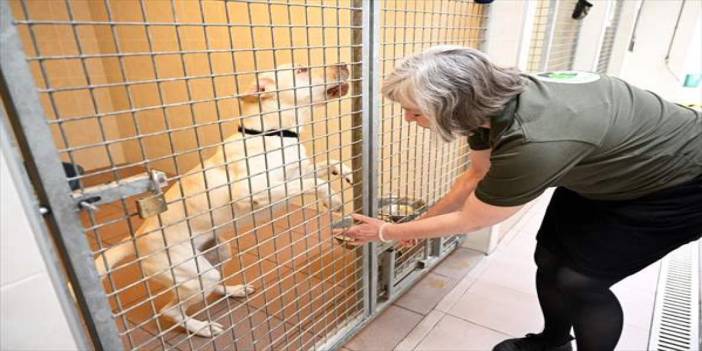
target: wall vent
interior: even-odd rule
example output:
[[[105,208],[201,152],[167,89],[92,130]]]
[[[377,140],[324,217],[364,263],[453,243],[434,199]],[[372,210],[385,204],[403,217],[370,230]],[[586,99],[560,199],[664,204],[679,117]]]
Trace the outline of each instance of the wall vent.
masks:
[[[699,304],[700,300],[699,275],[699,247],[700,243],[697,241],[681,247],[671,253],[663,259],[658,283],[648,350],[671,351],[700,351],[699,328]]]

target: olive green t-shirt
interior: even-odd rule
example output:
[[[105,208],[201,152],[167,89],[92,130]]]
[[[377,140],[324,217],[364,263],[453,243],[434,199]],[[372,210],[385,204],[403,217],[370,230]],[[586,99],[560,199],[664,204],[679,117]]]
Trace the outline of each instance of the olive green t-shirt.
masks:
[[[687,182],[702,175],[702,117],[700,112],[664,100],[655,94],[635,87],[617,78],[585,72],[561,72],[525,76],[526,90],[511,101],[500,115],[491,118],[491,128],[478,131],[468,139],[472,150],[491,148],[491,166],[486,176],[478,184],[475,191],[477,197],[485,203],[500,206],[517,206],[536,198],[548,187],[563,186],[587,198],[602,200],[620,200],[636,198],[669,187]]]

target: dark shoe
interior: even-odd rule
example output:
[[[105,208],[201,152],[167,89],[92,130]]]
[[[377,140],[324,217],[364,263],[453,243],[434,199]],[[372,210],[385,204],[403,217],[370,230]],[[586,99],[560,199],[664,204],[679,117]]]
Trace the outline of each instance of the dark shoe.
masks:
[[[546,339],[540,334],[535,334],[531,333],[522,338],[514,338],[505,340],[495,346],[492,351],[572,351],[571,340],[573,340],[572,336],[568,336],[568,340],[564,342],[556,342]]]

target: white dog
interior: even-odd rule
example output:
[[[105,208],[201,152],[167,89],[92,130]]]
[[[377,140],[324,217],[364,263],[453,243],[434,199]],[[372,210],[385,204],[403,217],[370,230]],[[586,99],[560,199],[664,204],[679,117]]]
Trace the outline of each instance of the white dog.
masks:
[[[136,231],[135,235],[108,249],[94,261],[101,276],[125,257],[136,253],[141,263],[144,274],[167,287],[176,289],[180,300],[174,298],[161,309],[160,314],[197,335],[208,337],[219,334],[223,331],[222,325],[194,319],[185,315],[187,307],[202,301],[202,296],[215,292],[226,296],[241,297],[254,291],[251,285],[224,285],[219,271],[202,255],[202,251],[220,241],[225,229],[233,227],[233,221],[243,226],[252,220],[253,212],[258,208],[273,206],[273,215],[283,209],[286,197],[307,194],[317,194],[328,208],[335,210],[343,205],[338,195],[332,193],[328,180],[321,179],[329,174],[342,176],[345,182],[352,183],[351,169],[332,159],[319,168],[308,159],[297,138],[296,126],[307,122],[314,106],[347,94],[349,71],[345,64],[311,68],[282,66],[275,71],[259,74],[258,79],[241,98],[242,116],[252,116],[243,119],[239,132],[226,139],[216,153],[202,164],[184,173],[181,179],[164,192],[169,209],[158,216],[148,218]],[[223,260],[229,257],[229,245],[221,245],[219,252]],[[258,212],[271,213],[267,210]]]

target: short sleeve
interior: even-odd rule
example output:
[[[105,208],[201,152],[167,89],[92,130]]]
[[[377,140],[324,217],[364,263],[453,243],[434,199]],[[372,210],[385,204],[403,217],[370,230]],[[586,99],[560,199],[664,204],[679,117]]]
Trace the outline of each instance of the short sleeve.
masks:
[[[486,150],[491,148],[490,141],[489,143],[490,130],[486,128],[478,128],[473,134],[468,137],[468,143],[471,150],[479,151],[480,150]]]
[[[587,143],[575,141],[556,141],[529,143],[519,139],[499,146],[491,155],[491,165],[487,174],[478,184],[475,191],[476,197],[485,203],[497,206],[517,206],[522,205],[534,199],[540,195],[549,187],[558,185],[558,181],[591,152],[596,147]]]

